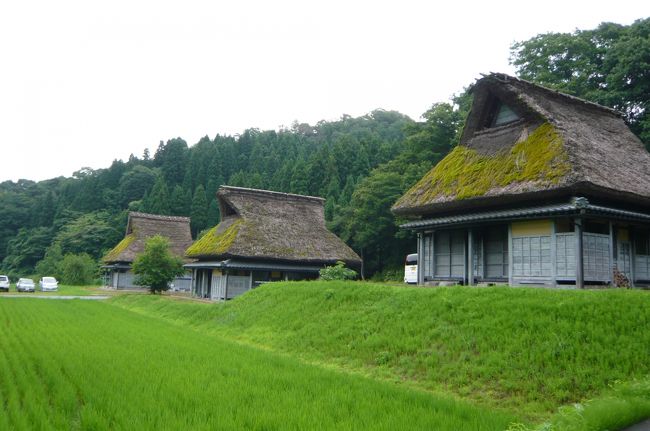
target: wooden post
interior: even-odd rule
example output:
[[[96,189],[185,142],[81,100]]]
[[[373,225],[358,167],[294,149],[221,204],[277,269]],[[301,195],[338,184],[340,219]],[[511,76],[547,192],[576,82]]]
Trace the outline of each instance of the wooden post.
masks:
[[[557,259],[556,255],[557,251],[556,236],[556,221],[557,220],[553,219],[551,225],[551,283],[553,287],[557,287]]]
[[[635,287],[636,270],[635,266],[635,262],[636,250],[634,238],[634,231],[632,226],[630,226],[628,236],[629,234],[630,254],[630,287]]]
[[[583,233],[582,218],[576,217],[574,221],[575,226],[576,242],[576,287],[580,289],[584,289],[584,270],[583,263],[584,259],[583,246]]]
[[[423,242],[424,234],[421,232],[417,232],[417,242],[416,246],[417,258],[417,285],[423,285],[423,271],[424,261]]]
[[[466,272],[467,278],[467,284],[471,286],[474,285],[473,262],[473,230],[469,227],[467,238],[468,243],[467,250],[467,257],[466,262],[467,268]]]
[[[227,300],[228,298],[228,271],[226,270],[224,270],[224,278],[225,276],[224,283],[224,300]]]
[[[614,280],[614,271],[615,267],[614,258],[614,229],[613,222],[609,220],[609,263],[610,267],[609,270],[610,278],[610,282],[613,288]]]
[[[508,242],[507,246],[508,254],[508,284],[513,287],[513,258],[512,235],[512,223],[508,223],[508,231],[507,229],[508,236],[507,240]]]

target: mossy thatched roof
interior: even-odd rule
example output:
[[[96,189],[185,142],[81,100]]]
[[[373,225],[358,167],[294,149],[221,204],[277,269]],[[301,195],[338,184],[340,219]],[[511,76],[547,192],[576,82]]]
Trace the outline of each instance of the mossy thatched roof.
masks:
[[[187,249],[186,254],[189,258],[204,259],[225,259],[234,257],[248,259],[263,259],[324,264],[331,264],[342,260],[348,265],[358,267],[361,261],[357,254],[325,227],[323,198],[236,187],[222,186],[217,192],[222,218],[221,222]]]
[[[650,155],[639,140],[629,129],[616,111],[593,103],[502,74],[490,74],[477,81],[472,89],[474,100],[459,145],[398,200],[393,207],[393,213],[404,216],[414,216],[496,206],[526,201],[533,202],[552,197],[579,195],[592,196],[623,201],[637,205],[650,206]],[[493,126],[496,113],[500,105],[505,105],[515,112],[519,119],[499,126]]]
[[[144,251],[144,244],[146,239],[155,235],[160,235],[168,238],[170,242],[170,247],[173,254],[183,257],[186,249],[192,242],[190,227],[190,219],[186,217],[167,216],[150,214],[135,212],[130,212],[128,218],[126,233],[125,237],[111,250],[101,259],[105,263],[131,262],[135,259],[136,255]]]

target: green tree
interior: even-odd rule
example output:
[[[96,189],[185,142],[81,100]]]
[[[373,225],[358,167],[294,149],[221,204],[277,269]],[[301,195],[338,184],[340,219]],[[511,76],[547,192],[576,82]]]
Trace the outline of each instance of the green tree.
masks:
[[[137,165],[123,174],[119,181],[119,200],[122,206],[127,206],[130,202],[142,199],[147,191],[151,189],[156,181],[156,174],[153,170],[141,165]]]
[[[60,245],[56,242],[46,249],[44,258],[36,264],[36,271],[39,276],[53,276],[61,280],[61,263],[63,259],[63,253]]]
[[[79,254],[66,254],[60,264],[60,272],[61,282],[65,284],[78,285],[87,285],[92,283],[96,277],[97,267],[97,263],[92,257],[85,253]]]
[[[24,272],[29,272],[35,267],[36,263],[44,257],[46,249],[52,243],[52,229],[48,227],[39,227],[35,228],[21,228],[15,237],[8,242],[7,251],[7,255],[3,262],[3,268],[9,271]]]
[[[118,224],[114,222],[113,216],[109,213],[105,211],[98,211],[82,215],[68,222],[61,227],[54,240],[61,246],[64,253],[71,253],[76,254],[87,253],[95,258],[99,258],[105,250],[110,248],[119,241],[123,233]]]
[[[577,30],[572,33],[553,33],[541,34],[527,40],[514,43],[511,48],[511,61],[520,77],[576,96],[614,108],[624,113],[631,128],[642,140],[646,145],[650,145],[650,66],[650,18],[635,21],[630,27],[611,23],[602,23],[594,30]]]
[[[191,206],[191,230],[194,237],[196,237],[196,234],[207,227],[208,217],[208,206],[207,199],[203,185],[198,185],[195,191]]]
[[[206,227],[214,226],[219,223],[220,217],[220,212],[218,203],[217,199],[211,199],[208,209]]]
[[[188,190],[187,192],[179,185],[175,185],[171,195],[170,202],[170,211],[171,215],[180,216],[188,216],[190,213],[191,201],[191,197]]]
[[[188,153],[188,147],[186,142],[180,138],[169,139],[165,145],[161,142],[154,156],[154,164],[160,167],[166,183],[173,185],[182,183],[184,178]]]
[[[167,215],[171,214],[170,205],[169,192],[163,176],[159,176],[156,181],[150,193],[143,200],[143,206],[145,211],[152,214]]]
[[[184,273],[183,262],[180,258],[171,253],[168,238],[158,235],[148,238],[145,242],[145,248],[144,252],[136,256],[132,266],[132,270],[137,276],[135,282],[142,286],[147,286],[152,294],[168,290],[170,282],[176,277]]]

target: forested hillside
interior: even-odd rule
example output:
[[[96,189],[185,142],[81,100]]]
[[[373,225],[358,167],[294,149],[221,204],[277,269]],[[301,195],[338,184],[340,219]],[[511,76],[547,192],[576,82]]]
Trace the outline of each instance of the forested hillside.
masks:
[[[152,157],[146,150],[141,157],[131,156],[128,161],[115,160],[107,169],[80,169],[70,178],[59,178],[38,182],[24,180],[0,183],[0,255],[5,273],[31,273],[47,251],[55,255],[87,253],[95,260],[122,238],[128,210],[174,215],[191,216],[192,233],[196,237],[201,231],[218,223],[219,212],[215,196],[217,188],[223,184],[266,189],[326,197],[326,219],[338,233],[376,262],[369,270],[375,272],[381,262],[398,265],[402,252],[395,253],[394,233],[398,230],[388,210],[393,200],[438,158],[448,152],[458,128],[460,113],[449,104],[436,104],[426,115],[428,120],[420,124],[397,112],[378,110],[359,118],[344,116],[337,121],[314,124],[294,124],[291,129],[276,131],[245,130],[240,136],[205,137],[190,147],[181,137],[162,142]],[[366,229],[374,230],[376,237],[382,237],[382,246],[373,248],[378,238],[367,238],[356,232],[356,214],[352,207],[368,212],[368,217],[376,217]],[[396,173],[369,176],[374,168],[401,162]],[[379,205],[367,199],[380,199]],[[407,166],[413,169],[404,176]],[[410,244],[405,243],[401,248],[406,250]]]
[[[81,169],[68,179],[63,177],[37,182],[27,180],[0,182],[0,253],[1,271],[13,275],[53,271],[52,263],[67,255],[88,254],[86,261],[97,260],[123,236],[128,210],[174,215],[191,216],[192,233],[195,237],[218,222],[220,216],[214,193],[220,185],[227,184],[326,197],[326,217],[330,228],[364,258],[366,275],[399,268],[406,253],[414,251],[415,243],[410,233],[398,230],[399,223],[389,211],[393,202],[451,149],[456,141],[471,100],[468,92],[462,91],[451,103],[435,103],[417,122],[395,111],[376,110],[358,119],[345,115],[338,121],[322,121],[314,125],[295,123],[291,128],[277,131],[246,130],[236,136],[203,137],[199,142],[189,144],[180,137],[161,142],[155,154],[132,155],[127,161],[116,160],[106,169]],[[646,144],[650,145],[650,18],[625,26],[606,22],[595,29],[565,34],[549,33],[513,44],[511,62],[516,68],[518,76],[621,110],[632,128]]]

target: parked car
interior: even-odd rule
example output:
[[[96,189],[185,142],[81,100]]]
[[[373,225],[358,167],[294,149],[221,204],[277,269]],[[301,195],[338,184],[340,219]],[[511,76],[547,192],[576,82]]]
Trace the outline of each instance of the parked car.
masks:
[[[57,291],[58,289],[58,281],[53,277],[42,277],[39,282],[39,286],[42,292],[50,291]]]
[[[9,290],[10,282],[8,276],[4,275],[0,275],[0,291],[3,291],[8,292]]]
[[[18,282],[16,284],[16,288],[18,292],[34,292],[35,288],[35,284],[33,280],[26,278],[20,278]]]

